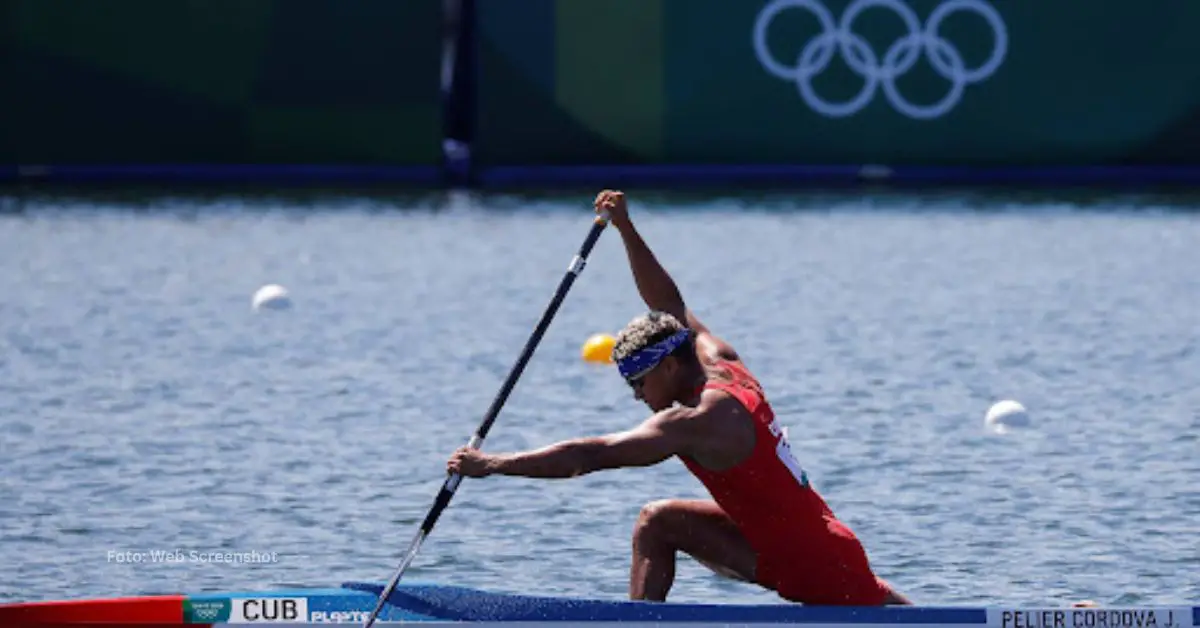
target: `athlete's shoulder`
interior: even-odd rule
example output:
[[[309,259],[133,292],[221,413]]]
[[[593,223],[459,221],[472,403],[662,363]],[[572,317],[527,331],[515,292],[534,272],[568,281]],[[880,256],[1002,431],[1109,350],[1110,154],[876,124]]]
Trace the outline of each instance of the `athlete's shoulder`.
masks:
[[[747,389],[761,396],[766,396],[758,379],[754,374],[741,360],[733,359],[718,359],[706,365],[710,380],[710,386],[721,388],[732,386]]]
[[[753,449],[755,438],[755,417],[746,402],[727,388],[706,388],[701,394],[700,401],[687,417],[689,431],[693,436],[693,456],[708,469],[728,468],[735,465]]]
[[[750,411],[743,399],[737,393],[736,388],[722,385],[710,381],[701,394],[700,401],[689,416],[692,420],[702,424],[712,421],[718,421],[732,417],[741,417],[750,416]]]

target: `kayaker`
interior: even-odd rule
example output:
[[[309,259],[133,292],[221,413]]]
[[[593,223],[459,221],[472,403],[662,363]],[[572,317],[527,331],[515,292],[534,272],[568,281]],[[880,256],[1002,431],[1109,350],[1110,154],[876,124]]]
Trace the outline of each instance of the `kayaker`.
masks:
[[[655,257],[630,220],[623,192],[605,190],[594,199],[596,212],[606,212],[622,238],[638,290],[650,311],[633,319],[617,336],[612,355],[621,375],[654,414],[638,426],[625,432],[568,440],[531,451],[493,454],[466,447],[457,450],[448,461],[448,470],[472,478],[501,475],[541,478],[567,478],[606,469],[650,466],[676,456],[709,491],[712,500],[667,499],[648,503],[641,511],[634,529],[629,594],[633,600],[665,601],[674,579],[677,553],[682,551],[720,574],[764,586],[785,599],[811,605],[876,605],[912,603],[872,572],[866,552],[852,531],[834,515],[798,463],[761,387],[732,346],[712,333],[686,305],[675,283]]]

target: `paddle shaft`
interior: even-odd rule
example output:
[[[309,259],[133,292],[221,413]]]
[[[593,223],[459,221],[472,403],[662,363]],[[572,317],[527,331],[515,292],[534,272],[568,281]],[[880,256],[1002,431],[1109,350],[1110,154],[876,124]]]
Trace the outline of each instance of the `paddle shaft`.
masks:
[[[477,450],[486,437],[499,413],[525,368],[574,282],[584,269],[588,256],[608,223],[606,215],[595,219],[591,229],[560,282],[554,295],[490,406],[467,446]],[[461,480],[461,475],[449,474],[412,541],[397,571],[382,592],[373,611],[365,624],[365,628],[370,628],[384,605],[418,552],[423,541],[431,532],[441,514],[449,504]]]

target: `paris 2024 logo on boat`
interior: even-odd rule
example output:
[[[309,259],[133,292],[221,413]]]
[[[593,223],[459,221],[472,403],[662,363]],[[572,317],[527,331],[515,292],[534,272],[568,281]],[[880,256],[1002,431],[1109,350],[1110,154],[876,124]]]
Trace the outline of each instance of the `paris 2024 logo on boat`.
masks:
[[[911,118],[925,120],[944,116],[960,102],[968,85],[982,82],[994,74],[1004,61],[1008,43],[1006,24],[997,10],[985,0],[945,0],[935,8],[923,25],[914,11],[905,0],[854,0],[837,20],[821,0],[772,0],[759,13],[754,26],[753,44],[756,55],[763,68],[777,78],[795,83],[804,102],[816,112],[828,117],[850,117],[866,107],[880,89],[895,111]],[[991,55],[977,67],[968,67],[959,48],[939,32],[943,22],[956,12],[973,13],[985,19],[994,36]],[[817,18],[822,32],[805,42],[796,60],[781,60],[773,56],[767,45],[767,31],[778,16],[790,10],[805,11]],[[901,19],[907,33],[892,42],[880,58],[867,40],[853,29],[855,20],[868,8],[888,9]],[[923,55],[936,74],[949,82],[948,92],[933,104],[918,104],[907,99],[894,82],[912,69]],[[856,95],[842,102],[832,102],[816,91],[812,81],[831,65],[836,53],[855,74],[864,78],[864,85]]]

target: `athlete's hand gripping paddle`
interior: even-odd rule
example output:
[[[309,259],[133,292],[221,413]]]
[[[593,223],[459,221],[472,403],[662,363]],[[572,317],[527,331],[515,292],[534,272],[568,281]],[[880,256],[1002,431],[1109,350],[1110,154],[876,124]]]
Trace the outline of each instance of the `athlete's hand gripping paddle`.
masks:
[[[595,220],[582,245],[572,260],[555,293],[472,438],[468,446],[475,449],[479,448],[547,329],[569,290],[586,265],[587,258],[609,221],[608,213],[602,211]],[[370,628],[389,597],[418,552],[425,538],[429,535],[440,516],[451,500],[461,480],[460,474],[454,473],[448,475],[432,506],[413,539],[397,571],[381,593],[376,605],[365,623],[365,628]]]

